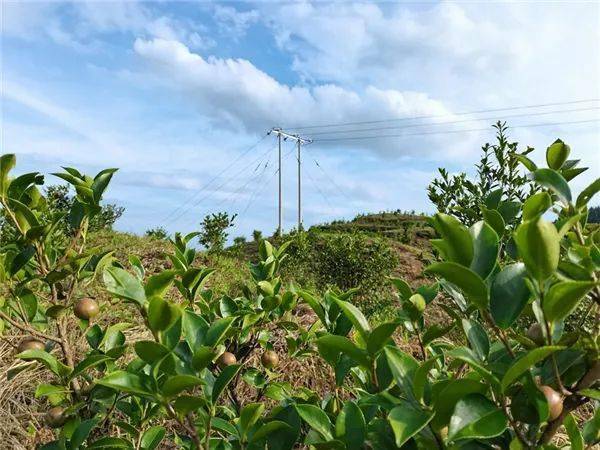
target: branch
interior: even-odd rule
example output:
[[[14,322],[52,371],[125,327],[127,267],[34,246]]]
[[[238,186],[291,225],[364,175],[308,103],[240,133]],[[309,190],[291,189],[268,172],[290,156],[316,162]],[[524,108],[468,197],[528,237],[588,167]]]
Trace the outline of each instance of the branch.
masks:
[[[41,339],[49,340],[61,345],[62,343],[61,339],[51,335],[41,332],[34,328],[30,326],[22,324],[14,320],[4,312],[0,311],[0,318],[1,318],[13,326],[23,331],[33,335]]]

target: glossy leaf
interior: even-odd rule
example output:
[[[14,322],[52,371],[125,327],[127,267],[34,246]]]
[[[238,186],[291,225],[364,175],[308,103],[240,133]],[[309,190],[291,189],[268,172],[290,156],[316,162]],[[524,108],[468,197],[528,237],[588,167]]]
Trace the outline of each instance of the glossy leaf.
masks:
[[[509,328],[518,318],[528,303],[531,293],[525,281],[527,275],[527,271],[523,263],[516,263],[505,266],[494,278],[490,290],[490,312],[495,322],[500,328],[505,329]]]
[[[132,301],[143,306],[146,302],[146,298],[143,286],[138,279],[123,269],[118,267],[110,266],[105,268],[103,278],[107,291],[117,297]]]
[[[512,363],[512,364],[505,373],[501,382],[501,386],[504,391],[525,372],[550,355],[555,352],[563,349],[566,347],[558,346],[547,346],[534,349],[528,352]]]
[[[571,191],[567,182],[561,174],[552,169],[542,168],[531,173],[531,178],[540,185],[549,189],[558,196],[558,197],[565,205],[570,203],[572,199]]]
[[[478,274],[484,279],[491,273],[496,265],[499,249],[499,241],[498,236],[494,229],[484,221],[476,222],[469,230],[473,239],[473,246],[474,252],[472,262],[469,268]]]
[[[529,197],[525,202],[523,206],[523,212],[522,214],[523,220],[531,220],[545,213],[553,204],[552,199],[547,192],[539,192]]]
[[[468,229],[453,217],[446,214],[438,213],[433,218],[433,222],[437,230],[444,239],[444,247],[446,251],[446,256],[448,260],[462,265],[468,267],[473,259],[473,241]]]
[[[401,448],[407,441],[418,433],[432,420],[434,413],[430,411],[425,411],[414,407],[408,403],[404,403],[391,410],[388,416],[388,420],[394,433],[396,446]]]
[[[336,420],[335,427],[335,434],[337,438],[343,442],[348,450],[358,450],[363,448],[363,444],[366,438],[366,425],[365,418],[360,408],[352,400],[345,403]]]
[[[331,431],[332,425],[330,420],[326,413],[319,407],[309,404],[297,404],[295,406],[296,410],[300,416],[310,427],[316,431],[327,440],[332,440],[333,438]]]
[[[426,268],[425,272],[432,273],[441,277],[452,283],[462,290],[465,295],[473,304],[482,309],[486,309],[488,305],[488,290],[482,278],[475,272],[465,267],[453,262],[442,262],[432,264]]]
[[[549,168],[556,170],[560,169],[568,158],[570,151],[570,147],[561,140],[557,139],[554,143],[547,148],[546,155],[546,160]]]
[[[523,260],[528,271],[537,281],[542,282],[554,273],[557,269],[560,255],[560,241],[556,227],[552,223],[540,218],[535,220],[523,222],[517,229],[515,236],[515,240],[519,254]]]
[[[597,283],[590,281],[562,281],[551,286],[543,300],[542,308],[547,321],[552,322],[562,320],[574,311],[579,303],[583,298]]]
[[[504,432],[507,426],[507,419],[503,411],[498,408],[494,403],[482,395],[478,394],[470,394],[457,402],[457,403],[449,423],[448,438],[451,442],[463,439],[483,439],[498,436]]]

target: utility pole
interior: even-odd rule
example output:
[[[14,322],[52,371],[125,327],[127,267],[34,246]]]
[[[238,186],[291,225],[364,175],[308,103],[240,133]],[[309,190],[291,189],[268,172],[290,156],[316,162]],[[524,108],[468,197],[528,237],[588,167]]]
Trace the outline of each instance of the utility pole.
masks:
[[[297,178],[298,186],[298,231],[300,232],[302,229],[302,210],[301,187],[301,141],[299,138],[297,141],[297,160],[298,164],[297,168],[298,172],[298,180]]]
[[[284,141],[289,139],[297,142],[297,159],[298,167],[297,171],[298,175],[298,230],[301,230],[302,226],[302,207],[301,184],[301,146],[312,143],[312,139],[304,138],[298,135],[288,133],[280,128],[276,127],[270,130],[268,134],[275,134],[278,138],[278,147],[279,167],[278,171],[279,175],[279,196],[278,203],[279,213],[278,231],[280,235],[283,230],[283,207],[282,184],[282,166],[281,143],[282,137]]]

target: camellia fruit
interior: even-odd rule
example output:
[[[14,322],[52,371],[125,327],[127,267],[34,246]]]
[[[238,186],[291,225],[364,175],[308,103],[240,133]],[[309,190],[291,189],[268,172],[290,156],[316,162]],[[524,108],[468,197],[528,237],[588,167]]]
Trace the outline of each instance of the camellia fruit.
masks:
[[[549,419],[554,420],[558,418],[561,414],[563,410],[563,401],[561,395],[557,392],[551,387],[546,385],[539,386],[539,388],[545,396],[549,407]]]
[[[276,352],[275,352],[271,350],[267,350],[262,354],[261,358],[261,362],[264,367],[268,369],[271,369],[275,367],[279,362],[279,358]]]
[[[21,353],[27,350],[45,350],[45,346],[43,342],[40,341],[33,337],[27,337],[22,340],[19,344],[17,350],[18,353]]]
[[[236,356],[233,353],[229,352],[223,352],[225,353],[221,354],[217,360],[217,365],[222,368],[235,364],[236,364],[237,360]]]
[[[90,298],[82,298],[74,305],[74,313],[77,318],[84,320],[88,320],[96,316],[99,312],[99,307],[97,302]]]
[[[48,426],[52,428],[57,428],[62,426],[66,421],[66,419],[63,408],[59,406],[56,406],[47,411],[45,417],[45,421]]]
[[[534,323],[528,328],[527,333],[528,338],[532,340],[534,342],[539,346],[543,346],[545,342],[544,341],[544,336],[542,328],[540,324],[538,323]]]

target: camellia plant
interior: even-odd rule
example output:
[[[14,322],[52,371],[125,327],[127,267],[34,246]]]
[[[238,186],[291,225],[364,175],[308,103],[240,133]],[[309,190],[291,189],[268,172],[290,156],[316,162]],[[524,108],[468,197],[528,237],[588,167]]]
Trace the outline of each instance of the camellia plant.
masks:
[[[69,218],[76,233],[66,237],[53,225],[63,219],[45,214],[41,174],[28,174],[10,178],[14,155],[2,156],[0,195],[4,214],[15,225],[15,237],[1,252],[2,299],[0,317],[2,326],[17,328],[25,337],[16,346],[16,357],[24,361],[10,376],[41,362],[52,375],[52,380],[37,387],[35,396],[47,399],[46,425],[56,429],[55,438],[44,449],[154,449],[166,443],[188,449],[436,449],[509,449],[558,448],[557,432],[567,435],[569,449],[589,448],[600,442],[599,384],[600,236],[586,225],[587,204],[600,188],[598,179],[574,198],[564,175],[574,166],[568,145],[558,140],[547,149],[547,168],[539,168],[525,155],[514,155],[525,166],[539,189],[517,206],[514,233],[498,225],[493,204],[487,204],[484,219],[468,227],[452,216],[437,213],[431,220],[440,238],[433,241],[440,258],[426,269],[433,282],[416,287],[393,278],[401,310],[394,320],[373,326],[351,301],[356,290],[313,293],[294,285],[284,286],[278,274],[287,244],[275,249],[267,240],[260,244],[257,262],[249,266],[251,281],[239,297],[216,296],[208,287],[212,270],[196,265],[196,252],[190,244],[196,234],[173,236],[170,268],[149,275],[138,258],[130,257],[127,263],[116,260],[108,250],[86,248],[87,227],[115,170],[102,171],[94,179],[69,168],[59,175],[76,189],[77,197]],[[281,381],[281,358],[320,358],[331,368],[321,376],[331,378],[332,392],[316,392]],[[110,309],[127,310],[128,324],[106,314],[109,307],[86,294],[87,286],[98,277],[113,300]],[[584,315],[595,317],[592,328],[564,329],[573,312],[584,308]],[[445,325],[429,324],[424,313],[439,304],[452,320]],[[312,309],[310,323],[294,320],[298,302]],[[132,322],[146,330],[130,343],[124,336]],[[396,336],[408,336],[418,351],[409,353]],[[77,319],[80,331],[68,328]],[[78,341],[85,335],[86,350]]]

